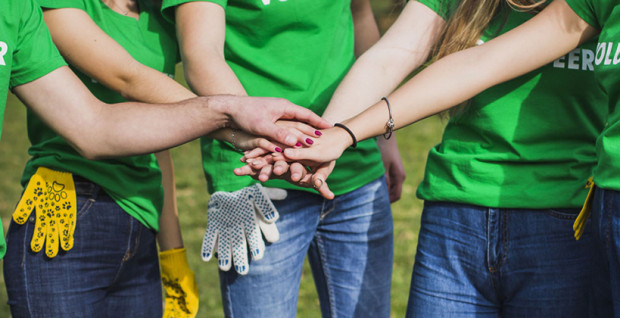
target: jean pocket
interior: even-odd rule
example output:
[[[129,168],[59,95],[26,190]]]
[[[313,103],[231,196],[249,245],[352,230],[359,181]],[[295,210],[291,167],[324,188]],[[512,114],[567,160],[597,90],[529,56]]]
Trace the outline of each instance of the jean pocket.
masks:
[[[547,209],[543,210],[543,212],[548,215],[557,219],[568,220],[574,221],[577,217],[579,215],[580,209]]]
[[[77,209],[76,218],[79,219],[86,215],[90,210],[90,209],[96,201],[94,197],[92,196],[78,196],[77,199]]]

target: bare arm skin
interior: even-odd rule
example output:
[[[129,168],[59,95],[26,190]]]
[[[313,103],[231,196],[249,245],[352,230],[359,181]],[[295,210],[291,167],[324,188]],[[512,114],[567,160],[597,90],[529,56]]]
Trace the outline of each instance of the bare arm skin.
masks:
[[[124,98],[141,102],[166,103],[181,101],[185,99],[195,97],[194,94],[166,75],[142,64],[133,58],[123,47],[101,30],[85,11],[71,8],[44,10],[44,18],[54,41],[61,53],[69,63],[100,83],[114,91],[119,92]],[[157,237],[161,251],[184,247],[178,217],[173,161],[170,152],[166,150],[155,154],[162,173],[162,183],[164,190],[164,201],[160,223],[160,230]]]
[[[231,127],[242,129],[254,135],[265,136],[286,145],[294,146],[297,142],[296,137],[284,128],[278,127],[275,123],[278,119],[298,120],[318,128],[328,128],[330,124],[305,108],[295,105],[283,99],[256,97],[240,97],[224,95],[194,98],[171,104],[148,104],[131,102],[115,104],[105,104],[95,98],[68,67],[62,67],[38,79],[14,88],[14,93],[48,125],[58,133],[82,155],[89,159],[100,159],[121,156],[137,155],[155,152],[173,147],[202,136],[220,128]],[[259,113],[251,113],[246,110],[254,107],[262,107],[263,111]]]
[[[369,22],[369,5],[366,0],[359,0],[352,3],[356,35],[356,53],[363,52],[336,90],[323,116],[327,120],[331,122],[340,122],[358,114],[391,92],[411,73],[427,60],[432,46],[436,41],[445,22],[442,17],[426,6],[416,1],[410,1],[390,28],[377,43],[378,33],[373,17]],[[390,196],[391,202],[395,201],[400,197],[401,189],[405,176],[404,169],[397,146],[395,136],[388,140],[378,137],[378,143],[387,173]],[[374,24],[374,29],[368,25],[366,33],[372,36],[358,36],[362,30],[361,21],[367,21],[366,25]],[[388,118],[387,113],[387,106],[382,102],[386,114],[381,114],[380,119],[384,125]],[[266,180],[267,176],[258,177]],[[274,172],[279,168],[274,167]]]
[[[556,0],[534,18],[505,34],[481,45],[450,55],[431,65],[389,96],[396,127],[399,128],[449,108],[471,98],[485,89],[538,68],[565,54],[583,42],[595,35],[598,31],[584,21],[562,0]],[[353,142],[344,130],[336,127],[325,131],[323,137],[310,149],[285,149],[285,155],[291,160],[301,160],[307,163],[316,162],[324,162],[338,158],[344,149]],[[360,141],[383,133],[387,111],[383,101],[375,104],[357,116],[344,122]],[[315,179],[325,178],[326,174],[316,174]]]

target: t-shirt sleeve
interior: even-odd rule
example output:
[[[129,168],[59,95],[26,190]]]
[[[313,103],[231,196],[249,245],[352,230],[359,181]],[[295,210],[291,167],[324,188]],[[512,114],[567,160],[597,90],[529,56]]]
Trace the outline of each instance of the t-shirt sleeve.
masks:
[[[35,1],[23,1],[24,6],[21,15],[16,48],[13,58],[10,83],[9,84],[10,88],[27,83],[41,77],[62,66],[66,65],[64,60],[53,43],[48,30],[43,20],[41,9],[33,3]]]
[[[37,1],[41,7],[42,8],[54,9],[67,8],[74,8],[79,9],[86,10],[86,5],[85,5],[83,0],[37,0]]]
[[[221,6],[226,10],[228,0],[162,0],[162,13],[165,19],[169,21],[174,23],[175,19],[175,7],[184,3],[200,1],[203,2],[209,2],[217,4]]]
[[[602,1],[600,0],[566,0],[567,3],[577,15],[590,25],[598,29],[601,29],[601,26],[595,10],[593,6],[593,1]]]
[[[37,0],[37,1],[42,8],[56,9],[59,8],[75,8],[79,9],[86,10],[85,4],[83,0]]]
[[[416,0],[419,2],[428,7],[439,15],[445,20],[449,19],[456,9],[459,3],[459,0]]]

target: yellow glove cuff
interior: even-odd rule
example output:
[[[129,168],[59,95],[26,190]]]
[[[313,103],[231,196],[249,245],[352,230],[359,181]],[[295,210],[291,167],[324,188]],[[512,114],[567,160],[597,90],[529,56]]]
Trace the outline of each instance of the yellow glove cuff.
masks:
[[[185,248],[179,248],[160,252],[160,260],[162,280],[163,285],[166,292],[164,318],[195,317],[199,308],[198,290],[193,271],[190,268],[187,260]]]
[[[587,220],[591,213],[591,208],[594,195],[594,190],[595,186],[593,182],[593,178],[591,176],[587,181],[585,187],[589,189],[586,199],[582,208],[580,212],[573,225],[574,235],[575,239],[578,240],[580,239],[584,231]]]

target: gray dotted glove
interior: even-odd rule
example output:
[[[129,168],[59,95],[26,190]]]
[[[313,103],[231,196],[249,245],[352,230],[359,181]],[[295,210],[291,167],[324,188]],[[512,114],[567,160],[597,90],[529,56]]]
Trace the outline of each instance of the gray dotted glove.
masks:
[[[279,238],[279,232],[274,222],[278,219],[279,215],[271,200],[283,200],[287,195],[286,190],[274,188],[266,188],[257,183],[234,192],[215,192],[210,198],[208,205],[208,221],[202,247],[202,260],[209,261],[212,257],[215,249],[218,254],[218,265],[221,270],[228,271],[232,266],[231,255],[236,271],[243,276],[249,272],[248,253],[247,246],[249,245],[251,255],[253,260],[259,260],[264,256],[265,245],[261,235],[261,231],[268,242],[276,242]]]

